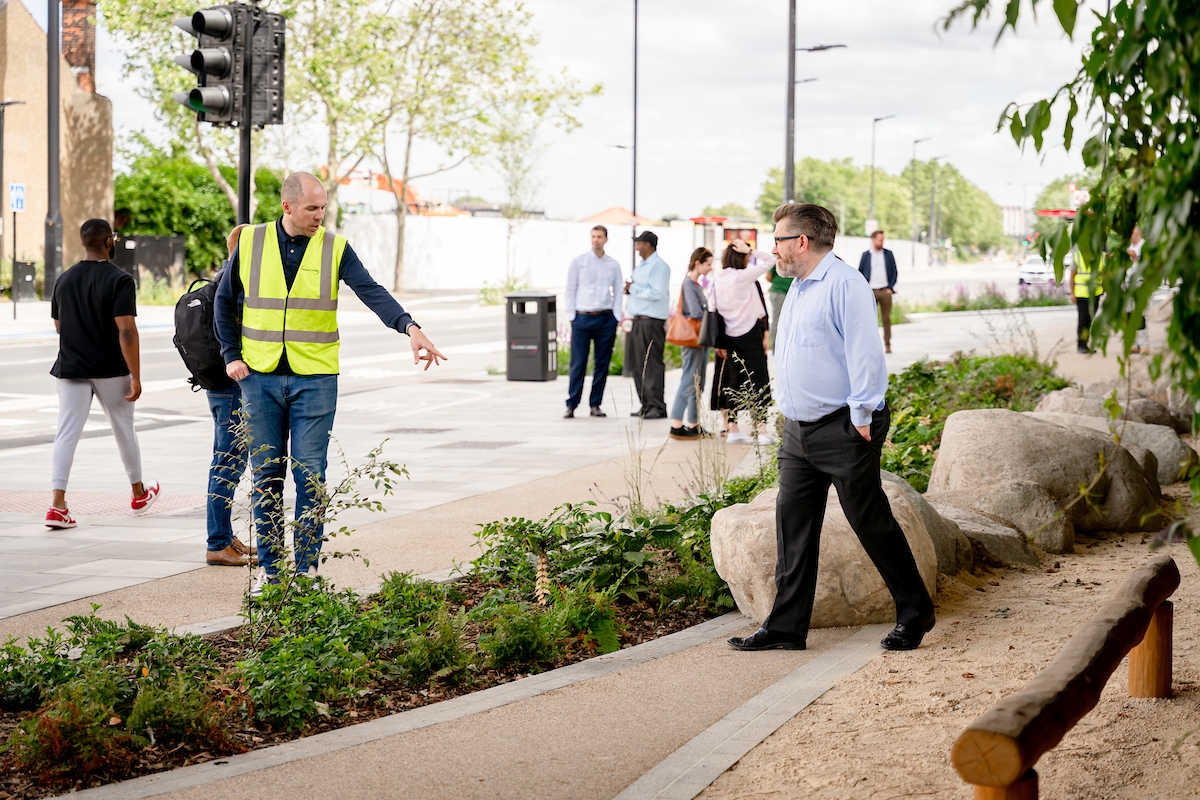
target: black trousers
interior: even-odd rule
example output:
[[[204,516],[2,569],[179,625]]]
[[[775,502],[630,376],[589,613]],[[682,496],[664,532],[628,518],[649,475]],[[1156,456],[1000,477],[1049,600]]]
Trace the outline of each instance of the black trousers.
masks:
[[[630,365],[641,406],[640,413],[645,414],[656,410],[665,416],[667,412],[664,396],[665,382],[664,350],[665,346],[665,320],[650,318],[637,318],[632,321],[632,329],[628,340],[629,348],[625,355],[626,362]]]
[[[829,486],[835,486],[845,515],[897,604],[897,623],[914,624],[933,614],[933,602],[925,587],[905,536],[893,515],[879,475],[881,450],[890,425],[890,411],[886,408],[873,413],[870,443],[863,439],[851,422],[847,407],[813,424],[802,425],[794,420],[786,421],[778,457],[780,489],[776,506],[778,556],[776,570],[777,593],[772,611],[764,624],[768,630],[801,640],[806,638],[813,609],[817,579],[820,539]]]
[[[1076,297],[1077,313],[1077,339],[1079,344],[1087,345],[1090,337],[1090,326],[1098,306],[1099,297],[1085,298]]]

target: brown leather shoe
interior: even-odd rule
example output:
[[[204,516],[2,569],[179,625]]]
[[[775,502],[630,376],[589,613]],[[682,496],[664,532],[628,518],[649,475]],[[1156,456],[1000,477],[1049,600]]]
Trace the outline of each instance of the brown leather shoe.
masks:
[[[238,554],[256,556],[257,552],[257,546],[253,544],[248,546],[243,543],[235,536],[232,541],[232,547]]]
[[[206,556],[206,562],[210,565],[239,566],[245,566],[250,563],[252,559],[256,562],[256,558],[248,554],[244,554],[237,552],[233,545],[231,545],[219,551],[207,551]]]

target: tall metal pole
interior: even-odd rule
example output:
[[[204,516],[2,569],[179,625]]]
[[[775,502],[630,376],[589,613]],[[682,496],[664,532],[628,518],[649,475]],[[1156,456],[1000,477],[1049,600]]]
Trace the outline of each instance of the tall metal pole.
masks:
[[[243,63],[243,87],[242,118],[239,122],[239,161],[237,177],[237,193],[238,199],[237,220],[238,224],[250,224],[250,218],[252,175],[251,151],[252,145],[252,120],[254,95],[253,54],[254,33],[257,23],[258,8],[256,4],[251,14],[247,15],[245,27],[245,53]]]
[[[48,145],[48,209],[45,222],[44,257],[44,297],[49,297],[62,268],[63,226],[60,196],[59,132],[60,106],[59,94],[60,28],[60,0],[48,0],[47,61],[47,102],[48,116],[47,123]]]
[[[789,0],[788,47],[787,112],[783,186],[783,203],[794,203],[795,192],[794,171],[795,84],[796,18],[796,0]]]
[[[936,241],[936,218],[935,214],[936,194],[937,166],[937,160],[935,157],[931,164],[930,220],[929,229],[930,264],[934,264]]]
[[[893,118],[896,115],[888,115],[886,116],[873,118],[872,125],[871,164],[871,180],[869,220],[873,221],[876,219],[875,214],[875,154],[876,132],[876,126],[878,122]],[[869,235],[871,231],[865,232]]]
[[[637,128],[638,106],[638,1],[634,0],[633,4],[634,16],[633,45],[633,131],[632,154],[632,212],[631,229],[634,239],[637,235]],[[636,267],[636,246],[632,245],[631,268]]]
[[[913,140],[913,154],[910,169],[912,176],[912,203],[911,256],[911,268],[915,269],[915,254],[918,237],[916,211],[916,156],[917,144],[926,141],[932,137],[926,137]]]

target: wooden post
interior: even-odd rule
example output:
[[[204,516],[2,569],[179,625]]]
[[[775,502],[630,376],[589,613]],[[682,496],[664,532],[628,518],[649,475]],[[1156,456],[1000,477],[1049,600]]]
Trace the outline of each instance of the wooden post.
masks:
[[[1038,775],[1034,769],[1029,769],[1014,783],[1005,787],[995,787],[978,785],[974,787],[974,800],[1038,800]]]
[[[1164,600],[1156,609],[1142,641],[1130,651],[1128,690],[1130,697],[1147,698],[1167,698],[1171,696],[1172,673],[1172,643],[1173,603]]]

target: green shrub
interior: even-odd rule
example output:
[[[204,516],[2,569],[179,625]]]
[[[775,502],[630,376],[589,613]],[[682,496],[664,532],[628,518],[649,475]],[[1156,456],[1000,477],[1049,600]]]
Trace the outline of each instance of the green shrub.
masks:
[[[561,628],[555,615],[541,612],[527,605],[512,603],[499,608],[497,614],[491,621],[490,631],[480,635],[478,639],[479,648],[486,658],[488,665],[498,669],[513,667],[538,671],[556,661],[560,653]]]
[[[115,679],[107,669],[99,668],[90,670],[57,689],[54,697],[34,715],[21,722],[13,734],[10,747],[12,767],[41,781],[56,784],[68,782],[98,770],[117,771],[127,768],[134,761],[132,736],[119,727],[121,721],[113,708],[117,692]]]
[[[154,743],[175,744],[188,744],[204,748],[214,748],[225,751],[242,752],[246,747],[230,733],[231,710],[226,704],[208,697],[200,687],[193,683],[183,674],[175,674],[162,687],[149,683],[142,684],[126,723],[127,728],[135,734],[143,734]]]
[[[405,640],[393,667],[408,685],[419,685],[429,680],[443,680],[454,683],[465,680],[471,661],[470,655],[463,646],[462,633],[466,619],[465,613],[451,616],[447,607],[443,605],[438,611],[436,619],[428,632],[416,634]]]
[[[552,592],[554,600],[552,611],[558,630],[563,637],[578,636],[587,644],[594,644],[600,654],[614,652],[620,648],[619,632],[615,616],[614,594],[611,590],[593,591],[555,586]]]
[[[345,639],[328,633],[290,634],[273,640],[266,650],[239,663],[240,678],[254,704],[257,717],[287,729],[298,729],[312,716],[332,703],[349,697],[352,690],[366,684],[373,677],[367,654],[351,648]]]

